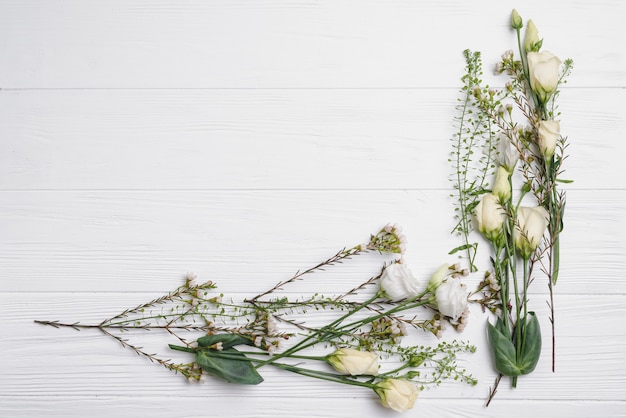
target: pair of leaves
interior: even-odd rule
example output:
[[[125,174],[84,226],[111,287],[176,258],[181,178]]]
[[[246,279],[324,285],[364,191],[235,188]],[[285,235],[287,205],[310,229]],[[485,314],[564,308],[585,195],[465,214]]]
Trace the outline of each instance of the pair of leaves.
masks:
[[[212,375],[223,379],[230,383],[251,385],[255,385],[263,382],[263,379],[252,364],[252,362],[242,353],[235,348],[227,348],[220,351],[209,349],[201,349],[196,352],[195,362],[205,371]]]
[[[529,312],[525,322],[517,325],[522,327],[521,331],[522,339],[518,358],[516,352],[516,348],[512,340],[501,319],[498,319],[495,326],[488,322],[488,335],[491,348],[494,356],[496,369],[501,375],[514,377],[527,374],[534,370],[540,357],[541,349],[541,334],[538,320],[534,312]]]
[[[224,379],[228,382],[238,384],[255,385],[264,381],[253,365],[251,360],[234,347],[240,345],[253,345],[252,339],[236,334],[216,334],[202,337],[197,340],[198,346],[196,350],[195,361],[202,369],[211,375]],[[217,343],[221,345],[220,350],[215,349]]]

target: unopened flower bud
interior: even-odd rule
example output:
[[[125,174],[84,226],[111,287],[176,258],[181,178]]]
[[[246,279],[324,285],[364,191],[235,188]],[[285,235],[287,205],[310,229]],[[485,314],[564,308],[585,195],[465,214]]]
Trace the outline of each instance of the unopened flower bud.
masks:
[[[387,379],[376,384],[374,390],[379,397],[383,406],[394,410],[398,412],[403,412],[413,407],[418,396],[419,390],[417,386],[407,380],[401,379]]]
[[[409,360],[408,364],[409,364],[410,367],[419,367],[424,361],[424,357],[420,356],[412,356]]]
[[[518,208],[515,230],[513,234],[515,245],[521,256],[527,260],[535,249],[538,247],[548,225],[549,217],[548,212],[542,206],[530,207],[522,207]]]
[[[498,198],[492,194],[486,194],[475,208],[474,213],[476,218],[478,229],[486,238],[492,241],[498,240],[502,235],[502,226],[506,218],[506,213],[502,207],[498,202]]]
[[[374,353],[365,351],[361,351],[349,348],[341,348],[326,357],[327,362],[339,372],[354,375],[370,375],[374,376],[378,374],[378,356]]]
[[[523,22],[521,17],[515,8],[512,10],[511,19],[511,27],[514,29],[521,29],[523,26]]]
[[[539,122],[538,133],[538,145],[542,154],[547,160],[554,154],[558,141],[560,138],[560,122],[557,120],[547,120]]]
[[[446,263],[441,265],[433,274],[430,279],[427,286],[427,290],[430,292],[434,292],[445,280],[450,270],[450,266]]]
[[[500,202],[504,202],[508,201],[511,197],[511,185],[509,179],[511,174],[506,167],[498,166],[496,173],[496,177],[492,191],[492,193],[499,198]]]
[[[538,30],[533,21],[529,19],[527,26],[524,43],[524,48],[526,52],[538,52],[542,45],[542,41],[539,37]]]

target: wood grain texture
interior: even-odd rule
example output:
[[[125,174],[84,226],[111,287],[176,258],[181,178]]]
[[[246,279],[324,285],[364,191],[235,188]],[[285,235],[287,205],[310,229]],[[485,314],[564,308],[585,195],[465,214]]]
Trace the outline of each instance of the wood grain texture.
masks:
[[[563,56],[577,56],[577,71],[571,85],[613,87],[626,85],[626,65],[622,49],[607,46],[624,37],[620,29],[625,8],[621,0],[603,0],[601,4],[588,1],[531,1],[519,2],[490,0],[470,5],[458,0],[432,2],[399,0],[381,2],[373,0],[327,1],[322,0],[264,1],[143,0],[75,1],[42,2],[37,0],[4,1],[0,38],[12,40],[1,45],[0,53],[11,66],[0,71],[0,88],[362,88],[455,87],[463,64],[462,51],[467,48],[487,51],[489,62],[495,62],[501,53],[514,45],[514,33],[507,29],[509,11],[516,6],[524,16],[532,15],[539,25],[547,49],[558,49]]]
[[[45,328],[24,318],[20,310],[26,311],[35,318],[73,322],[80,319],[82,323],[97,323],[129,307],[152,299],[154,294],[84,294],[56,292],[53,299],[48,294],[32,292],[28,298],[17,301],[7,298],[3,300],[6,334],[0,346],[8,358],[19,356],[24,359],[24,363],[7,363],[4,369],[3,395],[23,395],[28,391],[44,396],[59,394],[66,396],[93,396],[99,394],[113,396],[149,396],[154,393],[165,393],[169,396],[204,397],[208,391],[217,403],[220,397],[249,394],[262,398],[269,397],[279,391],[283,397],[300,398],[305,391],[310,398],[345,397],[369,397],[370,393],[361,389],[312,381],[296,376],[289,376],[281,371],[263,368],[265,382],[257,387],[235,387],[210,379],[202,385],[190,385],[181,377],[136,355],[97,331]],[[538,368],[533,374],[520,378],[518,391],[503,385],[499,390],[498,400],[516,399],[609,401],[620,397],[623,388],[613,387],[610,382],[620,381],[626,370],[621,347],[626,341],[626,332],[619,327],[623,296],[558,296],[558,374],[549,372],[550,346],[545,343]],[[471,325],[464,333],[448,332],[444,340],[460,339],[470,341],[479,347],[477,354],[460,355],[459,363],[480,380],[480,385],[472,387],[459,383],[447,382],[435,390],[422,392],[426,399],[457,399],[461,396],[476,399],[484,397],[495,378],[493,369],[488,367],[485,328],[486,317],[475,305],[470,316]],[[166,333],[138,331],[124,333],[125,338],[162,358],[173,358],[183,363],[188,360],[187,355],[174,353],[167,349],[166,343],[177,343],[176,339]],[[415,330],[405,339],[404,344],[436,344],[440,342],[431,334]],[[533,297],[531,308],[536,310],[543,329],[549,326],[547,305]],[[321,323],[336,316],[329,312],[312,318],[312,324]],[[595,354],[580,361],[580,344]],[[324,355],[328,350],[320,346],[311,354]],[[408,314],[429,317],[426,309]],[[393,369],[394,365],[382,360],[382,368]],[[249,294],[226,294],[237,300]],[[585,375],[586,386],[581,387],[579,379]],[[608,336],[604,327],[609,327],[614,331]],[[570,308],[585,305],[585,310]],[[47,355],[40,356],[43,346]],[[44,368],[47,373],[37,373]]]
[[[147,290],[165,292],[176,286],[187,271],[193,271],[203,279],[215,281],[229,292],[241,287],[259,292],[303,269],[313,266],[344,248],[364,242],[388,221],[402,224],[408,237],[406,260],[424,281],[440,263],[457,260],[446,253],[462,243],[449,233],[454,223],[454,210],[448,191],[343,191],[271,191],[3,191],[3,204],[0,210],[0,252],[3,264],[0,276],[5,291],[27,291],[35,280],[38,290],[121,292]],[[623,216],[626,209],[626,193],[622,190],[610,191],[571,191],[563,243],[563,267],[558,292],[569,294],[626,294],[626,285],[620,276],[626,267],[626,221]],[[372,254],[345,263],[318,278],[321,288],[330,291],[347,290],[336,277],[356,277],[364,280],[377,272],[385,258]],[[548,288],[541,282],[531,288],[532,293],[546,294]],[[478,262],[484,270],[490,266],[485,253]],[[310,292],[315,283],[302,288]]]
[[[412,411],[411,416],[474,418],[478,416],[488,418],[498,418],[504,416],[563,416],[571,418],[585,418],[593,416],[599,416],[608,418],[624,416],[624,403],[617,401],[597,403],[576,400],[568,401],[546,401],[529,403],[528,401],[510,401],[495,403],[486,409],[479,400],[447,400],[443,402],[421,398]],[[228,416],[236,406],[238,417],[247,418],[256,418],[265,416],[290,417],[297,413],[303,413],[302,399],[282,398],[278,395],[273,398],[223,397],[221,402],[201,402],[198,398],[180,397],[175,398],[153,397],[143,397],[145,402],[140,413],[167,418],[194,418],[198,416]],[[84,410],[97,411],[104,416],[110,416],[135,418],[137,406],[137,397],[129,396],[116,397],[104,396],[82,398],[74,397],[42,397],[39,402],[25,402],[23,397],[0,398],[10,416],[47,417],[71,418],[84,416]],[[325,398],[323,402],[316,402],[315,407],[306,410],[306,416],[311,418],[377,416],[389,417],[402,416],[385,410],[374,402],[374,398],[345,397],[347,398]]]
[[[574,73],[560,95],[561,128],[571,141],[565,176],[575,180],[568,189],[560,282],[556,289],[557,325],[557,374],[549,371],[549,345],[546,340],[537,371],[523,378],[515,391],[503,385],[490,408],[483,406],[494,376],[484,328],[488,317],[474,307],[465,333],[446,332],[444,339],[469,339],[479,350],[460,360],[480,381],[476,388],[452,382],[422,394],[410,416],[455,417],[626,417],[626,333],[621,321],[626,315],[626,191],[622,157],[626,152],[626,53],[622,26],[626,5],[622,0],[488,1],[344,0],[80,0],[0,0],[0,244],[0,353],[0,417],[174,417],[227,416],[258,417],[384,417],[397,415],[381,407],[368,391],[307,380],[267,369],[265,384],[252,388],[233,387],[210,380],[197,386],[138,356],[97,332],[61,330],[35,325],[33,319],[97,321],[173,289],[188,270],[219,284],[219,290],[237,299],[262,291],[343,248],[360,243],[388,221],[401,223],[409,240],[406,260],[419,278],[424,281],[441,262],[456,260],[446,253],[460,243],[447,232],[452,229],[451,168],[447,161],[465,48],[483,51],[486,81],[497,88],[504,82],[490,73],[502,52],[515,46],[508,22],[511,7],[537,23],[545,48],[575,61]],[[389,258],[367,253],[288,288],[293,295],[342,292],[376,273]],[[546,285],[540,276],[529,293],[544,330],[549,328]],[[157,352],[164,353],[165,336],[154,333],[131,336]],[[434,336],[422,333],[407,337],[404,344],[437,344]],[[471,288],[481,279],[478,273],[466,279]],[[479,266],[489,266],[486,253]]]
[[[192,189],[449,189],[452,166],[445,163],[456,128],[451,124],[459,89],[379,90],[348,90],[132,90],[9,91],[0,94],[0,109],[6,120],[3,126],[5,141],[0,142],[0,189]],[[626,101],[626,89],[598,89],[582,88],[563,91],[560,110],[568,117],[561,124],[562,133],[571,137],[566,177],[575,180],[570,189],[611,189],[623,187],[624,176],[613,174],[626,150],[626,141],[622,140],[626,127],[625,108],[613,104]],[[585,175],[590,166],[594,167],[594,176]],[[434,177],[423,173],[438,173]]]

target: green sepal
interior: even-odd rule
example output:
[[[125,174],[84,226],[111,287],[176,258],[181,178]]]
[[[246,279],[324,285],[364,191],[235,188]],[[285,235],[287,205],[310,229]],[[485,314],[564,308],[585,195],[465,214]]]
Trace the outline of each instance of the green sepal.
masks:
[[[239,345],[253,345],[253,341],[249,338],[236,334],[223,333],[221,334],[217,334],[205,336],[198,339],[197,343],[199,347],[209,347],[221,342],[222,344],[222,349],[227,349]]]
[[[539,322],[534,312],[529,312],[526,322],[522,328],[523,342],[521,347],[520,356],[517,362],[521,372],[521,374],[529,374],[534,370],[540,357],[542,344],[540,327]]]
[[[501,323],[497,322],[495,326],[488,322],[487,324],[488,330],[488,337],[492,353],[494,357],[496,370],[502,375],[514,377],[520,375],[521,371],[516,362],[516,351],[514,346],[509,337],[503,333],[504,330],[500,320],[497,320]]]
[[[202,369],[211,375],[224,379],[228,382],[237,384],[254,385],[261,383],[263,379],[251,362],[245,355],[234,348],[227,348],[220,351],[209,349],[200,349],[196,352],[195,361]],[[226,358],[220,356],[237,357],[241,357],[241,361],[237,358]]]

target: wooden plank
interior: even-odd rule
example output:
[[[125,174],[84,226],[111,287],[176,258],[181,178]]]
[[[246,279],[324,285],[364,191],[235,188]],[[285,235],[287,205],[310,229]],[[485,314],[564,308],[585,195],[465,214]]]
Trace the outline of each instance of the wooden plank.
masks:
[[[453,207],[446,191],[142,191],[68,191],[64,192],[6,191],[1,193],[0,224],[0,279],[3,291],[28,291],[35,284],[39,291],[97,291],[108,292],[147,291],[164,292],[178,285],[187,271],[193,271],[205,280],[214,280],[227,292],[245,288],[258,293],[289,277],[299,270],[313,266],[342,249],[364,242],[389,220],[403,225],[408,241],[406,259],[418,277],[427,278],[441,262],[456,262],[456,256],[447,256],[449,251],[461,243],[449,233],[453,225]],[[596,294],[626,294],[622,273],[626,267],[623,255],[626,251],[624,214],[626,201],[625,191],[574,191],[570,196],[562,242],[562,271],[557,293]],[[330,291],[346,291],[343,279],[355,285],[378,272],[382,262],[391,259],[369,253],[312,279]],[[483,243],[481,269],[488,269],[487,246]],[[545,295],[546,285],[539,283],[530,290]]]
[[[297,413],[304,413],[311,418],[326,418],[332,416],[388,416],[391,412],[378,404],[373,395],[369,398],[353,397],[343,398],[327,397],[321,402],[317,399],[304,398],[296,399],[281,396],[277,394],[274,398],[258,398],[225,396],[218,402],[206,397],[190,397],[165,395],[140,398],[145,402],[140,405],[137,398],[131,395],[116,397],[105,396],[89,397],[80,396],[68,397],[57,396],[51,397],[0,397],[0,413],[10,416],[77,418],[85,416],[86,411],[97,412],[103,416],[111,416],[132,418],[143,414],[165,418],[178,418],[182,416],[228,416],[235,411],[240,418],[291,418]],[[435,416],[443,418],[472,417],[498,418],[504,416],[547,416],[558,418],[586,418],[591,416],[614,417],[624,417],[624,401],[587,402],[578,400],[558,401],[520,401],[500,400],[485,408],[480,400],[448,399],[443,403],[425,398],[423,394],[418,400],[413,409],[404,415]]]
[[[457,90],[352,90],[190,91],[186,90],[128,91],[0,91],[0,189],[414,189],[450,189],[453,166],[446,161],[451,153]],[[622,140],[626,119],[623,107],[614,104],[626,101],[626,89],[571,89],[561,95],[562,133],[569,136],[570,144],[565,176],[575,180],[569,189],[624,189],[624,177],[620,169],[622,155],[626,155],[626,142]],[[594,176],[589,175],[589,166],[594,166]]]
[[[227,385],[211,378],[201,385],[189,384],[182,378],[160,366],[154,365],[96,331],[78,331],[41,326],[33,323],[33,319],[48,319],[96,321],[103,319],[115,308],[133,305],[137,296],[120,293],[100,294],[55,293],[53,299],[48,292],[2,293],[2,313],[4,320],[4,337],[0,343],[5,361],[1,386],[3,396],[41,397],[50,396],[72,397],[113,396],[155,396],[208,398],[219,404],[222,397],[239,396],[257,399],[272,398],[279,392],[283,398],[302,399],[304,393],[310,399],[341,398],[371,398],[371,394],[361,389],[303,378],[272,369],[262,368],[266,382],[253,388]],[[542,302],[534,305],[545,332],[542,356],[536,370],[530,375],[521,377],[516,390],[503,383],[498,392],[498,400],[577,401],[600,401],[623,400],[623,382],[626,365],[623,361],[622,347],[626,342],[626,333],[619,324],[626,311],[623,295],[561,295],[559,299],[559,313],[557,331],[557,374],[550,371],[547,307]],[[484,400],[495,377],[486,340],[485,323],[489,317],[473,306],[468,327],[461,334],[449,329],[444,334],[444,340],[466,340],[477,346],[477,353],[460,356],[459,363],[480,381],[474,388],[461,383],[447,382],[435,390],[422,392],[422,399],[439,400],[449,399]],[[145,332],[127,332],[125,336],[148,351],[183,362],[190,360],[183,352],[180,357],[166,348],[166,344],[177,342],[166,333]],[[402,344],[436,345],[439,341],[432,334],[414,330]],[[328,350],[322,347],[312,351],[313,355],[324,355]],[[580,387],[580,375],[585,375],[586,387]],[[317,319],[323,324],[324,317],[335,318],[329,314],[323,314]],[[390,369],[395,366],[383,360],[382,367]]]
[[[505,50],[515,48],[515,33],[508,28],[510,9],[520,4],[504,5],[498,0],[485,1],[469,6],[453,0],[430,2],[402,1],[384,2],[356,0],[339,2],[250,0],[237,2],[192,0],[178,1],[113,0],[101,2],[21,0],[2,2],[0,33],[0,56],[11,65],[0,67],[0,88],[276,88],[455,87],[463,66],[462,49],[485,50],[485,63],[492,67]],[[592,2],[551,1],[526,1],[520,10],[525,19],[534,18],[547,47],[564,58],[573,57],[577,63],[573,86],[624,86],[626,81],[625,53],[623,48],[597,48],[599,43],[622,39],[621,25],[626,6],[619,0],[604,0],[601,8]]]

